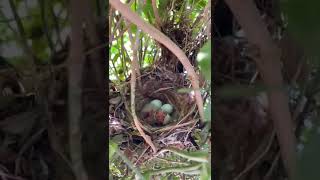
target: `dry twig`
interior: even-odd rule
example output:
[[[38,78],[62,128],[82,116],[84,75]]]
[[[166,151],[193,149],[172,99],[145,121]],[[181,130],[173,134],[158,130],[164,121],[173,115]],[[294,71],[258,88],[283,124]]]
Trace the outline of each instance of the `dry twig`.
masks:
[[[137,55],[138,43],[134,44],[133,38],[131,37],[132,42],[133,56],[131,64],[131,78],[130,82],[131,86],[131,112],[133,117],[134,123],[136,127],[141,135],[145,140],[147,144],[149,144],[154,152],[155,154],[157,151],[157,149],[153,143],[150,137],[151,136],[146,135],[142,128],[143,126],[140,122],[136,114],[135,105],[135,98],[136,80],[136,75],[138,71],[138,68],[137,63],[138,65],[137,59]],[[136,36],[136,39],[140,38],[139,37],[139,32]]]

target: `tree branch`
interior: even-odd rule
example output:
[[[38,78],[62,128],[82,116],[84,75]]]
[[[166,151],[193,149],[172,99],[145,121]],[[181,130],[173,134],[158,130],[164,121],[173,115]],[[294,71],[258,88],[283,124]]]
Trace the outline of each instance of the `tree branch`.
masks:
[[[70,13],[71,31],[71,41],[70,56],[68,60],[69,64],[68,73],[69,71],[69,79],[68,98],[69,106],[68,111],[69,119],[69,135],[70,153],[72,162],[72,166],[77,180],[88,180],[88,175],[84,166],[82,157],[83,155],[82,151],[81,136],[82,136],[81,132],[80,123],[82,119],[83,110],[82,105],[82,80],[83,68],[85,60],[83,38],[83,33],[82,26],[84,18],[83,15],[82,10],[86,8],[83,3],[76,0],[70,0],[70,7],[71,15]]]
[[[152,6],[154,13],[156,21],[156,25],[158,29],[160,28],[162,24],[161,19],[159,15],[156,3],[156,0],[152,0]]]

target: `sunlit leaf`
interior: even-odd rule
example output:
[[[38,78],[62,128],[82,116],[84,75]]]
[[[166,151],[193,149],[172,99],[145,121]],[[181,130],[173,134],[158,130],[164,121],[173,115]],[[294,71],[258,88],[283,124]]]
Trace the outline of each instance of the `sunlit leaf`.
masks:
[[[109,159],[111,159],[116,151],[117,150],[118,146],[114,141],[110,140],[109,141]]]
[[[202,166],[200,180],[206,180],[211,179],[211,168],[210,168],[208,163],[203,163]]]
[[[147,18],[149,22],[149,23],[153,24],[154,22],[155,17],[154,14],[152,6],[152,4],[151,0],[146,0],[146,3],[143,8],[143,12]]]
[[[211,81],[211,41],[208,41],[200,50],[200,51],[197,56],[197,60],[201,71],[205,78],[207,80]]]
[[[209,121],[210,123],[211,119],[211,102],[209,102],[205,107],[204,109],[205,121]]]

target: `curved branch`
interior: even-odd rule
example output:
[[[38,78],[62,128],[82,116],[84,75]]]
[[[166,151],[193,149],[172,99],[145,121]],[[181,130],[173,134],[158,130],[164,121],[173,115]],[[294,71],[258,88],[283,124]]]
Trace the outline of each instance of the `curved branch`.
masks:
[[[138,15],[133,12],[125,5],[118,0],[109,0],[109,3],[117,10],[129,21],[132,23],[136,24],[141,30],[148,34],[171,51],[174,55],[175,54],[186,70],[190,78],[193,89],[195,93],[196,102],[198,107],[200,116],[203,121],[204,119],[203,100],[201,96],[199,85],[199,80],[197,75],[192,65],[191,65],[189,60],[183,51],[173,42],[166,36],[161,32],[149,24],[148,24],[141,19]]]

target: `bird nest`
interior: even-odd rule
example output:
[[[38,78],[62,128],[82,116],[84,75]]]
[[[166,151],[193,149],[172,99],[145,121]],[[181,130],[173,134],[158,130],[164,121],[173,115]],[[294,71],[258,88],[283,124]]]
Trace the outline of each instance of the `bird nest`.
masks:
[[[141,86],[138,86],[136,91],[137,103],[137,111],[141,112],[144,105],[152,100],[158,99],[164,103],[162,104],[170,104],[173,106],[173,110],[176,117],[177,118],[186,116],[192,109],[192,106],[195,104],[193,98],[190,93],[181,93],[181,89],[188,88],[190,83],[186,78],[184,74],[180,73],[174,73],[170,71],[163,69],[155,68],[148,71],[144,72],[141,78]],[[143,117],[140,117],[141,120],[144,121]],[[179,119],[173,119],[174,121]],[[137,113],[141,116],[141,114]]]
[[[141,77],[137,79],[137,86],[135,94],[135,99],[136,113],[140,122],[144,127],[146,134],[150,136],[153,142],[157,147],[159,149],[167,147],[174,147],[180,149],[193,149],[198,147],[198,146],[190,135],[194,130],[199,119],[196,110],[196,104],[191,92],[181,92],[181,90],[191,87],[190,82],[183,73],[176,73],[156,67],[152,67],[142,71]],[[117,136],[122,138],[123,142],[121,148],[130,160],[139,164],[140,164],[153,157],[151,149],[145,142],[135,127],[131,110],[130,93],[128,92],[130,88],[129,79],[122,93],[112,93],[111,99],[115,100],[121,96],[120,102],[109,109],[110,136],[113,137]],[[170,104],[173,108],[172,118],[169,123],[164,124],[160,122],[151,122],[159,120],[159,116],[153,119],[143,117],[142,111],[146,104],[150,103],[153,100],[160,100],[164,104]],[[114,103],[109,101],[111,105]]]

